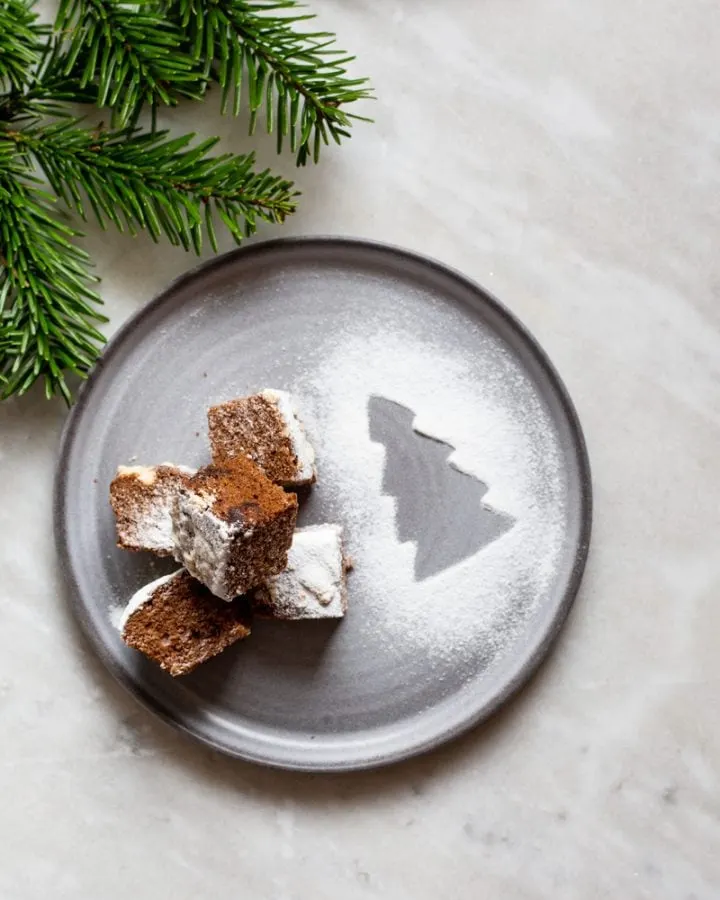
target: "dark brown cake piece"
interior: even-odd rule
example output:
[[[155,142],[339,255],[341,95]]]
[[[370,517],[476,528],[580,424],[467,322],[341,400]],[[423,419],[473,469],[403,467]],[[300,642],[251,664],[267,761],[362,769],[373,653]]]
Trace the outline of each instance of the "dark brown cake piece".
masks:
[[[222,466],[211,465],[201,469],[179,489],[172,512],[175,558],[216,595],[229,601],[285,568],[297,516],[297,498],[271,482],[257,466],[243,456],[224,462]]]
[[[267,389],[257,394],[233,400],[211,407],[208,411],[209,434],[214,463],[220,464],[227,459],[243,456],[255,462],[271,481],[286,487],[305,485],[315,481],[315,453],[308,440],[291,396],[286,392]]]
[[[127,606],[121,623],[122,637],[127,645],[139,651],[157,663],[172,676],[184,675],[250,633],[247,603],[241,600],[228,603],[216,597],[203,585],[182,569],[149,584],[136,593]]]
[[[116,519],[118,546],[131,551],[150,551],[160,556],[170,556],[173,552],[171,510],[180,485],[186,483],[195,470],[167,463],[159,466],[119,466],[115,477],[110,486],[110,500]]]

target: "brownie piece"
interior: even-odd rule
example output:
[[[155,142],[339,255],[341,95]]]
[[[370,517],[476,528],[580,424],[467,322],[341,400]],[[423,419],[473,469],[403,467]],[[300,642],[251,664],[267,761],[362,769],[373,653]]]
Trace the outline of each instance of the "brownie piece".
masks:
[[[297,515],[297,498],[271,482],[254,463],[241,456],[224,462],[222,466],[211,465],[201,469],[180,487],[172,511],[175,558],[216,595],[229,601],[284,569]]]
[[[135,594],[126,608],[121,624],[122,637],[127,645],[139,651],[157,663],[172,676],[185,674],[250,634],[250,628],[247,603],[241,599],[230,604],[216,597],[203,585],[182,569],[150,583]]]
[[[118,546],[131,551],[150,551],[160,556],[170,556],[173,552],[171,510],[179,487],[185,483],[195,470],[167,463],[159,466],[120,466],[110,486],[110,500],[116,519]]]
[[[347,610],[346,572],[351,568],[350,559],[344,554],[341,525],[324,524],[299,529],[295,532],[288,556],[288,564],[283,572],[267,580],[264,584],[253,591],[252,599],[255,612],[262,616],[281,619],[301,619],[342,618]]]
[[[314,451],[308,440],[292,399],[289,393],[267,389],[258,394],[230,401],[211,407],[208,411],[209,435],[214,463],[221,464],[227,459],[242,456],[247,457],[259,466],[270,480],[285,487],[293,487],[313,483],[316,479]]]

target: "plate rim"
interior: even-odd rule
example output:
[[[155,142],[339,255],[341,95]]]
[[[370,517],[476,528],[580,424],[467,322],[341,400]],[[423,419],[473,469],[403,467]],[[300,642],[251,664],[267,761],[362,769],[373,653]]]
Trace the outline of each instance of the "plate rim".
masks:
[[[487,720],[519,693],[535,674],[556,641],[577,596],[586,566],[592,533],[593,493],[591,467],[586,440],[576,407],[562,378],[545,350],[526,325],[493,294],[473,279],[451,266],[421,252],[386,242],[359,237],[324,235],[303,235],[282,237],[248,243],[199,263],[175,278],[128,317],[109,339],[91,372],[79,389],[60,434],[53,486],[53,529],[55,546],[70,609],[86,641],[115,680],[149,711],[176,730],[227,756],[281,770],[319,773],[369,770],[397,763],[428,752],[470,731]],[[495,696],[473,715],[421,741],[365,758],[325,764],[310,760],[282,760],[227,745],[179,719],[113,659],[85,611],[67,542],[66,473],[75,435],[89,397],[107,361],[114,355],[136,327],[166,302],[171,295],[186,284],[238,259],[260,256],[291,246],[334,247],[375,251],[425,266],[446,277],[451,277],[486,303],[526,342],[555,391],[568,425],[578,465],[580,508],[579,535],[571,574],[561,602],[548,628],[520,667]]]

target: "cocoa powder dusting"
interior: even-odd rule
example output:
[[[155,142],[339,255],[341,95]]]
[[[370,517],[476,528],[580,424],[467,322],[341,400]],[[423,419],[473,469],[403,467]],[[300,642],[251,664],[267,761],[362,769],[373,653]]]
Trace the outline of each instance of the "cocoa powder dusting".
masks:
[[[230,520],[234,510],[243,510],[252,515],[255,524],[261,523],[285,510],[297,507],[297,498],[271,482],[256,465],[243,456],[224,460],[221,465],[211,464],[201,469],[186,483],[191,490],[214,496],[213,510],[219,517]]]

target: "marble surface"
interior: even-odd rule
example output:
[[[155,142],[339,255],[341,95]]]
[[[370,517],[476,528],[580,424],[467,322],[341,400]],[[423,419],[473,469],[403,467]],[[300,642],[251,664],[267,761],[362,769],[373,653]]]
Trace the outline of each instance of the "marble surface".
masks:
[[[324,24],[335,29],[376,83],[375,126],[359,126],[351,143],[296,177],[304,193],[300,211],[279,234],[333,233],[366,236],[402,244],[443,259],[486,285],[529,325],[551,354],[577,402],[589,442],[597,493],[594,544],[583,590],[554,654],[522,696],[488,725],[437,753],[384,771],[329,777],[277,773],[221,758],[159,724],[114,684],[87,648],[66,610],[53,547],[50,490],[64,408],[35,396],[0,406],[0,896],[4,900],[241,897],[269,900],[493,898],[712,900],[720,895],[720,632],[718,530],[720,514],[720,264],[716,246],[720,217],[720,6],[707,0],[681,4],[671,0],[444,0],[316,0]],[[88,244],[98,260],[112,330],[170,279],[194,263],[182,251],[92,230]],[[210,109],[173,111],[171,125],[224,135],[227,147],[246,147],[242,124],[221,119]],[[262,159],[292,173],[291,159],[274,160],[269,141],[258,141]]]

